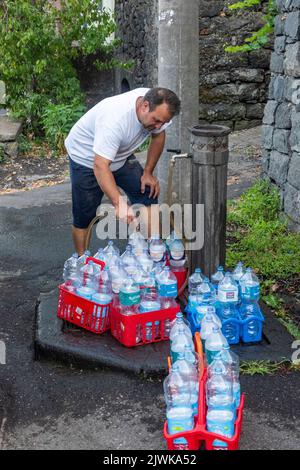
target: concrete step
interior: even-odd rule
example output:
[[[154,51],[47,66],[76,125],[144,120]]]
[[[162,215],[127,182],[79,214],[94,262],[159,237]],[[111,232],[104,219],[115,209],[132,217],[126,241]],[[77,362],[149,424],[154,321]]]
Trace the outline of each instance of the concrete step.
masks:
[[[20,121],[14,120],[11,118],[7,116],[1,116],[0,114],[0,142],[9,142],[16,141],[22,129],[22,122]]]

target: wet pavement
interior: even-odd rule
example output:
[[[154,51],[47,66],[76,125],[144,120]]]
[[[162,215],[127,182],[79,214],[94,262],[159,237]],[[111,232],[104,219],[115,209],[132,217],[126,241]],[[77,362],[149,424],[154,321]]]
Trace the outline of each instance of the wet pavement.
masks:
[[[6,346],[6,364],[0,364],[0,449],[103,449],[107,450],[128,449],[160,450],[166,448],[162,433],[165,410],[162,387],[163,376],[153,378],[107,368],[85,369],[48,360],[36,360],[34,346],[36,301],[41,292],[48,292],[54,289],[60,281],[63,260],[73,250],[70,233],[71,217],[70,194],[68,184],[60,186],[0,197],[0,310],[1,314],[0,339]],[[299,395],[300,377],[299,372],[282,373],[271,376],[241,376],[242,388],[246,395],[243,432],[240,444],[240,449],[298,449],[300,445]],[[94,238],[93,249],[98,248],[98,243]]]

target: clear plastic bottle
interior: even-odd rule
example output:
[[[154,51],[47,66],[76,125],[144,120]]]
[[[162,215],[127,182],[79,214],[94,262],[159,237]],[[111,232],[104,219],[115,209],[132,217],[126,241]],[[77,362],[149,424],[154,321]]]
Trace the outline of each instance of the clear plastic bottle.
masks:
[[[221,410],[227,410],[232,411],[235,415],[236,409],[233,394],[233,388],[231,379],[224,372],[224,367],[215,368],[213,372],[206,382],[206,398],[208,410],[216,409]]]
[[[179,330],[179,329],[183,327],[186,333],[191,339],[192,341],[192,333],[190,327],[188,323],[184,318],[183,314],[179,311],[176,315],[175,321],[171,323],[170,336],[170,341],[172,342],[178,334]],[[193,348],[194,350],[194,345]]]
[[[226,339],[217,325],[215,325],[211,334],[208,335],[205,341],[205,349],[207,364],[211,364],[214,359],[219,352],[223,349],[224,345],[228,345],[228,343]]]
[[[183,267],[185,263],[185,248],[183,243],[182,240],[178,239],[174,239],[169,245],[170,261],[170,265],[174,267]]]
[[[243,275],[244,275],[245,271],[244,266],[242,262],[238,262],[232,274],[233,278],[236,282],[239,282]]]
[[[160,262],[165,261],[166,250],[166,246],[163,240],[160,239],[159,235],[153,235],[153,236],[150,242],[149,249],[150,255],[153,261],[156,262]]]
[[[78,255],[77,253],[73,253],[73,255],[65,261],[63,271],[63,277],[66,290],[67,289],[71,291],[74,291],[78,286],[77,265],[78,259]]]
[[[156,277],[157,285],[157,290],[159,295],[162,299],[162,306],[164,309],[164,301],[170,298],[175,299],[178,294],[178,290],[177,279],[170,269],[170,267],[166,266],[161,273],[161,274]]]
[[[140,313],[145,313],[160,310],[161,308],[161,303],[159,298],[157,294],[153,292],[146,292],[141,295],[141,300],[139,308]]]
[[[91,252],[88,250],[86,250],[83,255],[79,256],[77,262],[77,272],[79,275],[80,270],[86,263],[87,258],[91,256]]]
[[[97,289],[97,275],[98,277],[101,271],[101,267],[91,261],[90,261],[82,267],[79,274],[81,286],[83,287],[87,287],[92,288],[95,292]]]
[[[140,263],[144,271],[148,272],[149,274],[152,270],[154,265],[154,263],[148,252],[148,248],[144,248],[138,259],[139,259],[139,263]]]
[[[112,300],[112,292],[107,285],[106,292],[103,285],[101,288],[101,292],[96,293],[92,295],[92,301],[99,305],[94,305],[93,314],[94,319],[95,323],[95,327],[96,331],[103,331],[104,327],[106,324],[109,311],[109,307],[108,304],[110,304]]]
[[[170,408],[167,412],[168,434],[175,434],[180,432],[192,430],[194,427],[193,411],[191,406],[186,406],[182,407],[178,407]],[[189,450],[188,443],[184,437],[174,439],[174,448],[177,450]]]
[[[138,306],[140,303],[141,297],[140,288],[135,282],[133,278],[129,276],[127,279],[125,279],[120,289],[119,295],[121,308],[123,307],[132,306]],[[122,308],[122,312],[123,314],[123,310]]]
[[[211,281],[214,286],[217,292],[217,288],[219,284],[224,278],[224,268],[221,266],[220,265],[217,269],[217,270],[211,277]]]
[[[211,285],[207,279],[197,288],[197,293],[196,300],[197,298],[197,303],[192,313],[195,323],[199,329],[201,325],[201,322],[204,317],[209,311],[215,314],[215,292],[214,288]],[[212,312],[211,308],[214,309]]]
[[[260,285],[259,281],[257,277],[251,268],[247,268],[245,273],[240,279],[241,294],[241,298],[242,302],[245,301],[258,301],[260,296]]]
[[[254,320],[247,322],[247,331],[250,338],[257,339],[260,333],[261,327],[260,321],[257,321],[257,319],[261,319],[261,311],[258,302],[260,295],[260,284],[258,279],[251,268],[247,268],[245,273],[240,280],[241,298],[241,304],[239,309],[242,320],[246,320],[252,318]]]
[[[215,307],[211,306],[208,306],[205,312],[204,316],[201,321],[201,326],[200,331],[202,330],[202,326],[206,321],[208,315],[218,327],[219,326],[220,330],[222,327],[222,323],[219,317],[216,313],[216,311]]]
[[[206,314],[201,323],[201,330],[200,334],[204,352],[206,347],[205,344],[208,337],[213,331],[215,326],[219,326],[214,322],[214,317],[210,314]]]
[[[112,289],[114,294],[119,294],[120,289],[124,281],[127,277],[128,276],[124,268],[123,263],[121,259],[119,259],[117,263],[110,267],[110,271],[112,284]]]
[[[200,286],[204,280],[204,276],[203,276],[200,268],[196,268],[194,274],[189,277],[188,284],[188,291],[190,296],[193,295],[197,295],[197,290],[198,286]]]
[[[172,363],[175,363],[180,353],[184,353],[185,345],[191,345],[193,348],[193,341],[191,337],[187,332],[186,328],[184,326],[180,326],[176,335],[172,340],[171,345],[171,355]]]
[[[213,409],[208,411],[206,419],[207,425],[207,431],[224,436],[230,438],[232,438],[234,434],[234,414],[229,410],[217,410]],[[218,440],[214,440],[213,445],[214,449],[225,449],[229,446],[224,441]]]
[[[219,283],[218,288],[218,300],[221,306],[228,303],[235,304],[239,303],[238,302],[238,285],[229,272],[226,272],[224,279]]]
[[[124,252],[121,256],[121,257],[124,267],[132,265],[135,265],[137,261],[132,251],[132,249],[131,245],[128,244]]]
[[[93,258],[97,259],[104,262],[105,263],[107,263],[107,258],[106,256],[103,248],[99,248],[97,252],[94,254]]]

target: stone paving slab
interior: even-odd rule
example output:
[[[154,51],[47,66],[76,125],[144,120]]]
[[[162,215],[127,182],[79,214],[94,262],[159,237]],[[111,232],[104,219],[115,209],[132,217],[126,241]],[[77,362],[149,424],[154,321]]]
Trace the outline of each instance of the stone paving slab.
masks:
[[[56,317],[58,294],[56,289],[48,293],[41,294],[37,308],[35,339],[36,358],[46,358],[87,367],[107,367],[137,374],[143,373],[147,375],[165,375],[167,371],[166,363],[169,352],[169,342],[165,341],[133,348],[126,348],[111,336],[109,332],[98,335],[76,328],[64,328],[64,322]],[[239,354],[241,361],[245,362],[263,360],[269,360],[273,362],[279,362],[283,360],[290,361],[292,352],[291,346],[293,339],[282,325],[275,319],[268,308],[263,307],[266,321],[264,329],[265,336],[261,343],[235,346],[232,349]]]

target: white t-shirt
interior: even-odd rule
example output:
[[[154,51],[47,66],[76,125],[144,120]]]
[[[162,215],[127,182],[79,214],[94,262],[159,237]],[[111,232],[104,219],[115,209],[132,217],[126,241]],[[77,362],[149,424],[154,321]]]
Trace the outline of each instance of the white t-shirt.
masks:
[[[129,156],[148,138],[151,133],[156,134],[160,133],[166,129],[171,122],[165,124],[158,130],[150,132],[142,126],[138,119],[136,112],[136,102],[137,98],[146,94],[149,88],[139,88],[128,92],[104,99],[96,105],[80,118],[78,122],[74,125],[65,141],[65,145],[70,158],[77,163],[89,168],[93,168],[95,154],[99,155],[113,162],[110,166],[111,171],[115,171],[122,167]]]

